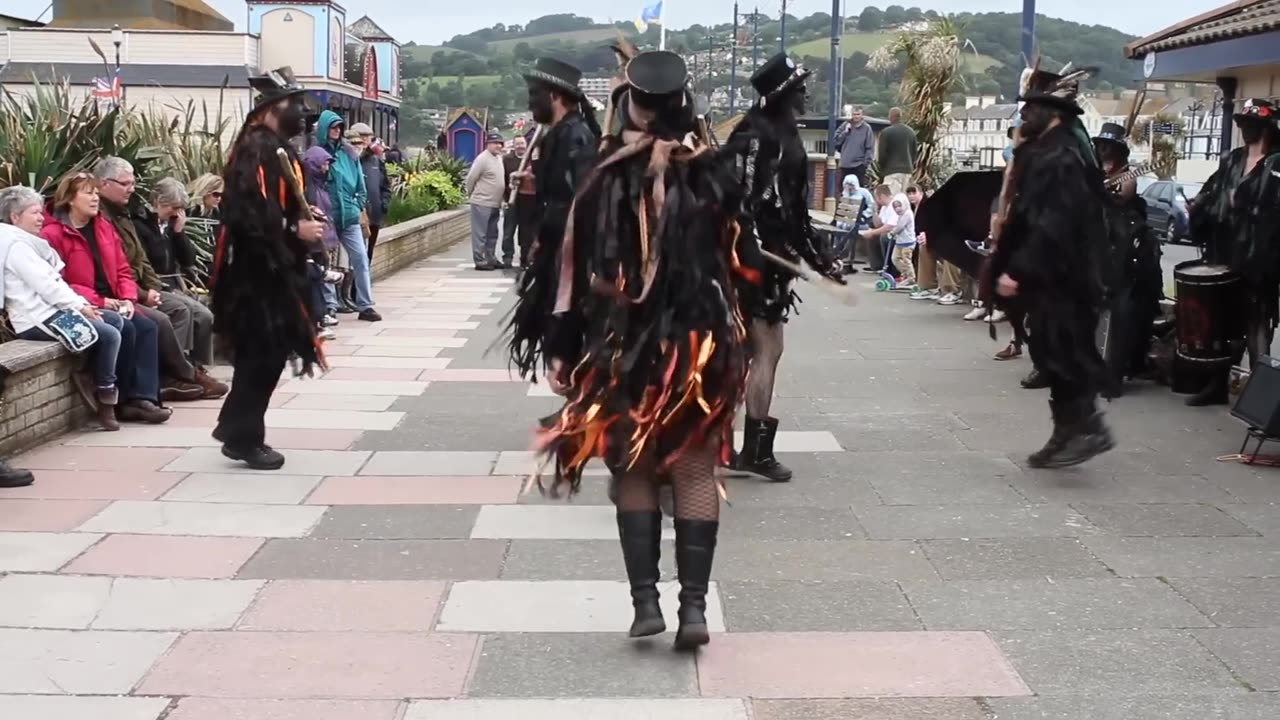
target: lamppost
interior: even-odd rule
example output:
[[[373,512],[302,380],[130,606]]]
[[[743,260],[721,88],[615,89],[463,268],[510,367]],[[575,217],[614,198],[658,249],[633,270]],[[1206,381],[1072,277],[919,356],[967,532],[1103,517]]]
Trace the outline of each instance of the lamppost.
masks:
[[[837,184],[838,164],[836,153],[836,139],[839,95],[840,55],[842,28],[842,16],[840,10],[840,0],[832,0],[831,25],[831,51],[829,77],[829,103],[827,143],[827,206],[834,214],[839,185]]]
[[[1024,57],[1024,63],[1028,65],[1032,64],[1032,55],[1034,48],[1035,14],[1035,0],[1023,0],[1022,28],[1021,33],[1021,51]]]
[[[753,9],[752,20],[753,46],[752,57],[752,74],[759,68],[759,18],[758,5]]]
[[[786,31],[787,9],[787,0],[782,0],[782,8],[780,34],[779,43],[780,41],[780,53],[786,53]]]
[[[713,76],[712,74],[714,66],[714,42],[710,27],[708,27],[707,42],[708,46],[707,51],[707,112],[710,114],[713,97],[713,91],[714,85],[712,80]]]
[[[735,116],[736,107],[738,42],[739,38],[738,32],[739,26],[739,6],[737,1],[735,0],[732,35],[732,46],[729,100],[729,117],[731,118]]]
[[[113,92],[118,91],[119,95],[115,100],[118,107],[123,101],[123,83],[120,76],[121,64],[121,50],[124,39],[124,34],[123,30],[119,24],[115,24],[112,29],[111,37],[115,52],[115,74],[111,80]]]

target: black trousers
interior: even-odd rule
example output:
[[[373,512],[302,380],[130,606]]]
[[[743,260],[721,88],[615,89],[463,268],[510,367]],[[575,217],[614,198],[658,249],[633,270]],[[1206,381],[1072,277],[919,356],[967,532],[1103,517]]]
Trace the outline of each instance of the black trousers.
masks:
[[[511,263],[515,256],[515,245],[517,238],[519,243],[519,258],[521,267],[526,265],[533,245],[537,211],[534,195],[519,194],[514,205],[508,207],[503,216],[502,256],[504,262]]]
[[[380,229],[380,225],[376,225],[370,224],[369,229],[370,232],[367,241],[367,255],[370,262],[372,262],[377,241]]]
[[[1080,402],[1094,403],[1098,393],[1097,382],[1092,379],[1091,368],[1102,368],[1102,362],[1094,342],[1093,329],[1097,327],[1098,317],[1084,313],[1075,318],[1076,332],[1070,333],[1069,338],[1049,330],[1046,318],[1041,314],[1046,310],[1032,306],[1023,306],[1028,331],[1026,341],[1034,367],[1048,379],[1051,404],[1064,406]],[[1066,374],[1057,368],[1069,368]]]
[[[265,444],[265,427],[264,420],[270,399],[288,362],[288,353],[282,350],[264,348],[242,341],[235,347],[233,383],[220,413],[216,437],[229,446],[239,448],[255,448]]]

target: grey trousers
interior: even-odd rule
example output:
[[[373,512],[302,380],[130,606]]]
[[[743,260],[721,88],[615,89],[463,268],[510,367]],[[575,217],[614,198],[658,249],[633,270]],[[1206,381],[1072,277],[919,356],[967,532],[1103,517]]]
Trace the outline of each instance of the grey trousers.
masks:
[[[193,297],[182,293],[161,290],[161,305],[159,309],[169,317],[180,345],[195,364],[208,367],[213,364],[212,350],[213,344],[213,327],[214,317],[212,311]]]
[[[177,325],[188,329],[190,325],[190,311],[185,305],[179,306],[175,302],[172,307],[167,307],[162,298],[161,308],[151,308],[135,302],[135,309],[156,323],[161,377],[166,376],[180,380],[191,381],[195,379],[195,368],[188,359],[178,334]],[[166,314],[171,309],[173,316]]]
[[[500,208],[485,207],[472,204],[470,208],[473,260],[478,265],[496,262],[495,252],[498,238],[501,212]]]

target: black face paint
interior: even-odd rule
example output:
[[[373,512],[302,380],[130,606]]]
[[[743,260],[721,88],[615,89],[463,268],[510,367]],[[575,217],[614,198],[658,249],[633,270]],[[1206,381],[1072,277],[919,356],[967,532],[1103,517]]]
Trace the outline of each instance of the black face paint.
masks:
[[[801,116],[806,112],[807,96],[807,89],[803,84],[798,88],[792,94],[790,107],[796,116]]]
[[[554,119],[551,92],[541,85],[531,84],[528,88],[528,108],[532,114],[534,121],[540,124],[548,124]]]
[[[281,135],[291,138],[303,133],[306,128],[306,123],[303,105],[300,101],[290,100],[278,116],[278,125]]]
[[[1255,144],[1261,141],[1263,136],[1265,127],[1262,123],[1250,120],[1237,121],[1243,142],[1247,145]]]
[[[1051,116],[1049,111],[1035,104],[1026,103],[1020,112],[1022,120],[1020,131],[1023,138],[1028,139],[1035,138],[1042,134],[1049,122]]]

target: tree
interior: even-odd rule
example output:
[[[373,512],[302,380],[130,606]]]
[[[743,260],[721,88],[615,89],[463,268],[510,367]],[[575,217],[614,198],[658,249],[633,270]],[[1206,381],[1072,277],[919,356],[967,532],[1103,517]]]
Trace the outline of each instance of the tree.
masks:
[[[516,62],[521,63],[526,63],[533,62],[537,57],[537,53],[528,42],[523,41],[516,44],[512,51],[513,56]]]
[[[884,9],[883,18],[883,25],[887,27],[896,27],[900,26],[908,21],[907,11],[903,6],[897,5],[892,5]]]
[[[880,30],[884,24],[884,13],[875,7],[867,6],[859,16],[857,26],[858,30],[864,32],[874,32]]]

